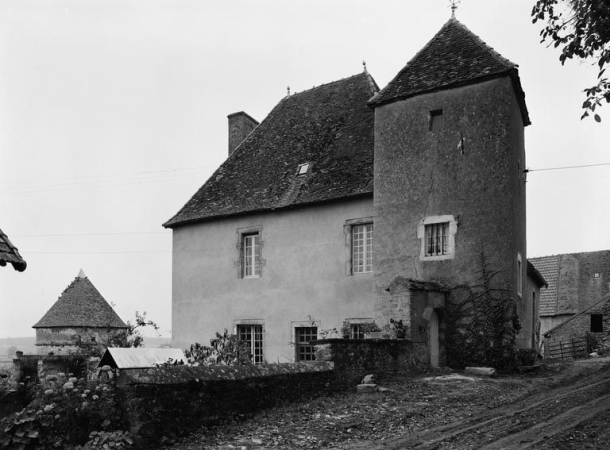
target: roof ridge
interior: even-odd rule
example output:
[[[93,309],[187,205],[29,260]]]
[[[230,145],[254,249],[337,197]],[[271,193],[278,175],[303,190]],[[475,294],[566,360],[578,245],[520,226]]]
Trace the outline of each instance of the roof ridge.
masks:
[[[363,72],[350,76],[346,77],[319,85],[299,92],[295,92],[288,97],[288,96],[283,97],[279,102],[288,100],[296,96],[299,96],[305,94],[310,93],[315,90],[330,86],[331,85],[347,81],[348,80],[362,76],[366,76],[367,75],[372,78],[368,73]]]
[[[568,255],[585,254],[595,253],[610,252],[610,248],[605,250],[584,251],[583,251],[564,253],[553,254],[528,258],[528,260],[552,257]]]

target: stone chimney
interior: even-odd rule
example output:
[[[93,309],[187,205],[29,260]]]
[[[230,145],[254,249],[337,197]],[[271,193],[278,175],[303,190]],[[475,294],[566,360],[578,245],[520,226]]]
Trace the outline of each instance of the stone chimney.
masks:
[[[242,111],[228,115],[228,141],[229,145],[228,154],[231,155],[236,148],[240,145],[259,123],[249,115]]]

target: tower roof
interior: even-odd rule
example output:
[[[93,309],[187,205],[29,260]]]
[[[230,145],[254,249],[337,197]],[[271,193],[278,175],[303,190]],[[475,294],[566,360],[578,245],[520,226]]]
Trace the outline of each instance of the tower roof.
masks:
[[[407,64],[386,87],[370,100],[369,104],[374,107],[426,93],[453,88],[503,76],[510,76],[520,107],[524,125],[529,125],[530,121],[518,75],[517,65],[503,57],[456,19],[452,17],[439,31]]]
[[[316,87],[306,91],[285,97],[239,146],[175,216],[165,223],[166,228],[204,220],[246,213],[272,210],[373,194],[373,148],[374,114],[366,103],[379,89],[366,70],[364,73]]]
[[[81,270],[79,274],[74,280],[64,291],[55,303],[33,328],[70,327],[92,327],[128,328],[125,324]]]

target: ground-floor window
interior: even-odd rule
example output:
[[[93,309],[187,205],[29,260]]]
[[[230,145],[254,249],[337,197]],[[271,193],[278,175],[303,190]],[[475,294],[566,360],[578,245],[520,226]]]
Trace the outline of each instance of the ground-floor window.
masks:
[[[261,364],[264,362],[263,345],[263,325],[251,325],[239,324],[237,327],[237,334],[239,339],[248,343],[252,359],[253,364]]]
[[[296,357],[296,361],[315,361],[315,346],[310,343],[317,339],[318,329],[317,327],[295,327],[295,339]]]

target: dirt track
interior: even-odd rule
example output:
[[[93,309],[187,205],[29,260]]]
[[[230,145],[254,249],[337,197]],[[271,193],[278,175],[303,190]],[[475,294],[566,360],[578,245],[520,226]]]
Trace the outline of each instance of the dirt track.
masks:
[[[610,366],[605,368],[591,367],[588,374],[571,382],[563,383],[549,389],[543,389],[511,404],[490,411],[465,420],[461,420],[393,440],[386,441],[382,444],[371,442],[362,442],[352,445],[352,449],[470,449],[498,450],[503,449],[525,449],[610,448],[608,421],[608,412],[610,408]]]
[[[484,378],[453,380],[421,377],[388,383],[386,391],[360,394],[352,392],[284,406],[260,412],[250,417],[228,422],[219,426],[207,427],[173,442],[164,448],[191,450],[333,449],[354,450],[443,449],[527,449],[554,450],[609,449],[610,444],[610,361],[599,361],[589,365],[544,364],[536,373],[501,377],[497,379]]]

